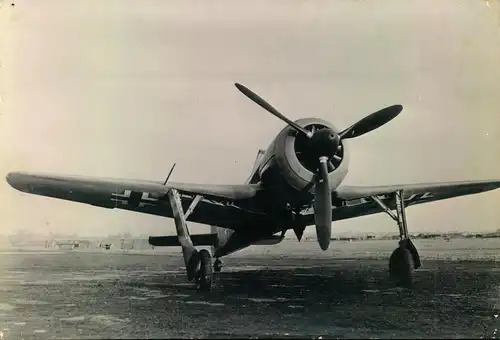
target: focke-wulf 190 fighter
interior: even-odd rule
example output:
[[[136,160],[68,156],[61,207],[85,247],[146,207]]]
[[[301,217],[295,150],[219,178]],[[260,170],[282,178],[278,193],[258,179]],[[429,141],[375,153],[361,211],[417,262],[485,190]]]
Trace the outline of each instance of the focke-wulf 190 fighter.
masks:
[[[259,150],[252,170],[245,184],[227,185],[206,185],[168,182],[168,178],[163,182],[82,177],[18,172],[10,172],[6,179],[11,186],[23,192],[83,203],[110,209],[115,208],[174,218],[177,236],[149,237],[152,246],[181,246],[188,280],[195,282],[198,289],[205,291],[212,289],[213,273],[221,270],[222,264],[220,258],[249,246],[261,244],[276,244],[282,241],[287,230],[292,229],[300,241],[306,227],[315,225],[318,243],[322,250],[328,250],[331,237],[332,221],[385,212],[396,222],[399,229],[400,241],[389,260],[389,273],[400,284],[411,284],[414,270],[421,266],[419,255],[408,234],[405,210],[408,206],[488,191],[500,187],[500,180],[376,186],[349,186],[341,184],[348,173],[349,157],[348,139],[356,138],[385,124],[397,116],[403,109],[401,105],[394,105],[371,114],[344,130],[340,130],[327,121],[317,118],[307,118],[291,121],[256,94],[241,84],[234,84],[242,93],[266,110],[287,124],[274,139],[266,150]],[[193,222],[210,225],[210,233],[190,235],[186,222]]]

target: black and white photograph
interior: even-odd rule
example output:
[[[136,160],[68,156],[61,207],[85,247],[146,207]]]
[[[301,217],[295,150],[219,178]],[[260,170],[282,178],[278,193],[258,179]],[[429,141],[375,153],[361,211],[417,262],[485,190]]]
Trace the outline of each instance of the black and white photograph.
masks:
[[[143,0],[0,0],[0,340],[57,339],[258,339],[262,338],[353,339],[494,339],[500,337],[500,188],[500,0]]]

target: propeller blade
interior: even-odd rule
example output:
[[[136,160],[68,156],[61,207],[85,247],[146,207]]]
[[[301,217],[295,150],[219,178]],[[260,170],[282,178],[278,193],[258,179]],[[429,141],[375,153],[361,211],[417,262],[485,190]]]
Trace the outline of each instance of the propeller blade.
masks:
[[[308,131],[299,125],[292,121],[287,118],[278,111],[272,106],[259,96],[246,87],[238,83],[235,83],[236,88],[239,90],[250,99],[263,108],[272,114],[285,122],[296,130],[302,133],[311,139],[313,133],[310,131]]]
[[[378,111],[367,116],[343,131],[339,135],[341,139],[346,139],[358,137],[366,133],[378,128],[387,123],[398,115],[403,109],[402,105],[393,105]]]
[[[319,177],[315,184],[315,205],[314,209],[315,213],[315,217],[316,231],[318,242],[322,250],[327,250],[329,246],[331,235],[332,211],[332,202],[328,172],[328,157],[321,157],[320,160]]]

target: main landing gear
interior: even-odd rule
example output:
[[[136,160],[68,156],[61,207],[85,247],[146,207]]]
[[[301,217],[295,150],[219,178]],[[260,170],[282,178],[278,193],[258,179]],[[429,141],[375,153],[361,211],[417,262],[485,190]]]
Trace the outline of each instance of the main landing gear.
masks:
[[[373,196],[374,201],[398,224],[400,237],[399,246],[393,252],[389,260],[389,271],[390,275],[399,285],[408,286],[413,283],[413,272],[421,266],[420,256],[415,246],[409,237],[406,218],[403,195],[403,191],[397,191],[394,195],[396,206],[396,214],[377,197]]]
[[[195,282],[197,290],[204,292],[210,292],[213,286],[214,274],[221,272],[223,265],[221,260],[217,258],[212,267],[212,257],[209,251],[205,249],[198,251],[200,263],[199,268],[196,273]]]
[[[198,252],[200,259],[200,267],[196,274],[196,286],[198,290],[203,291],[211,291],[212,287],[213,275],[211,260],[211,256],[210,252],[205,249],[203,249]]]
[[[198,290],[204,292],[211,291],[213,283],[212,256],[209,251],[205,249],[197,250],[193,244],[187,227],[186,220],[181,203],[180,196],[176,189],[172,189],[167,193],[172,210],[179,242],[181,244],[183,256],[188,277],[188,281],[194,281]],[[214,270],[217,271],[217,270],[214,263]],[[220,262],[218,258],[215,263]]]

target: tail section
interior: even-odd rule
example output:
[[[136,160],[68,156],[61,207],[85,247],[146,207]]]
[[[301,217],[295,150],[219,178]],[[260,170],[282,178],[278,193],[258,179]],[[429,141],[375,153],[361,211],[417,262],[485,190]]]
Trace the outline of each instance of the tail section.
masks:
[[[181,246],[178,236],[159,236],[155,237],[149,237],[149,242],[152,246],[163,247],[172,247]],[[212,246],[216,245],[217,241],[217,233],[211,233],[209,234],[195,234],[190,236],[193,246]]]
[[[212,254],[216,254],[217,249],[218,249],[224,246],[234,232],[233,230],[216,226],[211,226],[211,233],[216,235],[216,240],[215,244],[213,244],[211,248]]]
[[[210,231],[212,235],[215,234],[216,236],[215,244],[211,245],[211,251],[212,255],[214,255],[219,243],[218,240],[219,239],[218,235],[218,231],[219,227],[215,226],[211,226],[210,229]]]

